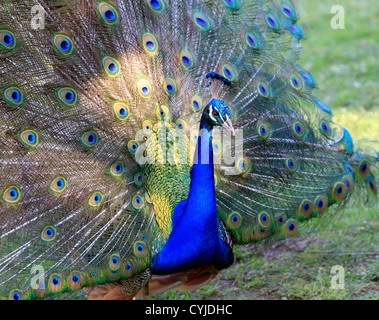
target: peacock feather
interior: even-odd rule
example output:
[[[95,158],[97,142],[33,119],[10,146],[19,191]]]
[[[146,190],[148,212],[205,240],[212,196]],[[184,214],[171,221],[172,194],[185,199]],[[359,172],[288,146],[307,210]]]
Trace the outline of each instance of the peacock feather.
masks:
[[[297,24],[299,16],[293,1],[249,0],[99,0],[13,1],[0,0],[0,165],[0,295],[13,300],[38,299],[83,289],[94,299],[131,299],[152,280],[171,275],[193,280],[192,271],[197,278],[212,270],[212,274],[233,264],[233,246],[296,235],[303,221],[338,210],[356,193],[367,194],[369,200],[376,200],[377,187],[374,176],[379,157],[372,149],[355,146],[348,131],[334,122],[330,108],[311,94],[318,81],[298,63],[304,31]],[[43,26],[35,27],[36,8]]]

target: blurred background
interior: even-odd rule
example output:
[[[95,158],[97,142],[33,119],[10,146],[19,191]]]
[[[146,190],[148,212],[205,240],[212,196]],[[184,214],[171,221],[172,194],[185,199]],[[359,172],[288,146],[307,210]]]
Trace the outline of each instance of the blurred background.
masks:
[[[318,81],[319,90],[315,91],[315,95],[332,109],[336,122],[347,128],[355,140],[366,139],[379,140],[379,31],[378,27],[379,21],[379,5],[377,1],[371,0],[345,0],[331,1],[321,0],[317,1],[305,0],[299,0],[295,3],[299,6],[301,20],[298,23],[303,26],[306,38],[303,42],[303,49],[301,59],[301,63]],[[331,14],[331,8],[336,5],[344,7],[345,17],[345,30],[333,30],[330,23],[332,18],[335,14]],[[379,150],[379,146],[377,142],[375,147]]]
[[[235,253],[238,262],[228,269],[223,271],[207,285],[195,291],[170,291],[150,298],[155,299],[374,299],[379,300],[379,208],[350,204],[345,210],[337,215],[323,219],[315,219],[304,227],[300,236],[267,246],[253,245],[237,249]],[[314,95],[329,106],[334,114],[336,122],[349,130],[355,142],[370,140],[379,151],[379,3],[375,0],[294,0],[300,13],[299,25],[303,27],[307,39],[302,41],[303,47],[300,63],[317,79],[319,89],[315,91]],[[345,21],[345,30],[334,30],[331,26],[331,21],[335,14],[331,13],[331,8],[336,5],[344,7]],[[333,289],[331,285],[333,279],[332,268],[337,265],[344,267],[344,289]]]

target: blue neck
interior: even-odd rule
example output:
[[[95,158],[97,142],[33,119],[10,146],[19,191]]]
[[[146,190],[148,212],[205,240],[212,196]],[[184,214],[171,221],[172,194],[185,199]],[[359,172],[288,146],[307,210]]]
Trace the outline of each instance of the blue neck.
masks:
[[[194,158],[194,163],[191,170],[191,178],[190,189],[186,205],[194,209],[194,210],[191,216],[199,222],[197,223],[206,223],[206,219],[214,222],[217,221],[217,215],[215,191],[214,176],[213,151],[211,132],[212,129],[203,116],[200,125],[200,129],[198,137],[198,143]]]
[[[177,272],[193,268],[212,264],[218,267],[224,267],[231,264],[233,260],[233,255],[231,249],[224,244],[219,237],[214,178],[213,155],[212,140],[210,132],[212,128],[203,115],[200,125],[200,130],[198,138],[198,147],[194,159],[194,163],[191,170],[191,182],[188,197],[176,205],[173,215],[173,229],[167,242],[163,248],[157,256],[153,257],[152,266],[152,272],[161,274]]]

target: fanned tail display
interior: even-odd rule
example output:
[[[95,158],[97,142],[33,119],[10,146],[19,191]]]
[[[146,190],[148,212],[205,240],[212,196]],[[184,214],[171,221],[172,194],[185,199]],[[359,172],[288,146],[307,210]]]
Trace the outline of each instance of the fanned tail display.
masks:
[[[369,201],[376,201],[377,187],[374,175],[378,167],[378,155],[374,149],[355,146],[348,130],[333,122],[331,109],[312,95],[317,85],[315,78],[298,64],[304,30],[297,24],[299,16],[293,1],[245,0],[102,0],[0,1],[0,296],[15,300],[44,298],[84,288],[94,298],[130,299],[147,286],[151,276],[171,288],[175,282],[164,276],[172,274],[186,282],[198,285],[233,262],[232,246],[283,236],[295,236],[302,221],[340,208],[357,192],[364,193]],[[205,162],[201,151],[209,151]],[[223,131],[212,130],[219,126],[225,127]]]

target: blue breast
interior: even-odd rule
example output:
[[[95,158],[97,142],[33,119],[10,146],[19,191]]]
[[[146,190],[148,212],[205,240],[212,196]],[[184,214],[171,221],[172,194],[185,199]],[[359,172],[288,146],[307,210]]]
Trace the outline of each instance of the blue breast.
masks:
[[[198,163],[194,164],[191,170],[191,182],[188,198],[177,204],[174,211],[172,220],[173,228],[168,240],[164,247],[157,256],[153,257],[151,269],[154,274],[162,274],[173,273],[198,267],[208,265],[214,265],[220,269],[230,265],[233,261],[232,249],[219,238],[218,227],[217,212],[214,180],[213,157],[213,153],[210,134],[206,132],[198,137]],[[209,151],[209,160],[204,164],[201,163],[201,154],[202,140]]]

